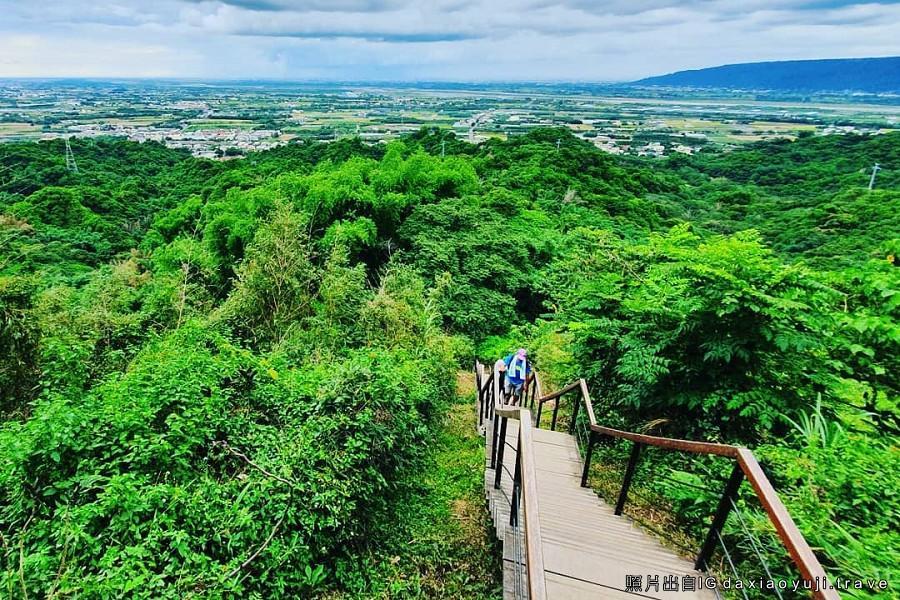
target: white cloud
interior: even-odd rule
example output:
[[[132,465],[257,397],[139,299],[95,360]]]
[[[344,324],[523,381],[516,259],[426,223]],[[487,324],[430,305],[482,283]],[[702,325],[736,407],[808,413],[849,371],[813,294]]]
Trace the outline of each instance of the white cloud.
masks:
[[[602,80],[629,79],[687,68],[760,60],[899,55],[900,49],[900,3],[850,3],[833,0],[610,0],[603,2],[587,0],[243,0],[49,0],[42,2],[0,0],[0,76],[157,76],[360,79],[569,79]]]
[[[199,61],[199,56],[177,51],[166,46],[150,43],[138,43],[128,40],[115,41],[96,39],[75,38],[71,39],[31,33],[0,36],[0,74],[9,77],[48,76],[70,77],[121,76],[125,74],[134,77],[168,77],[177,76],[192,64]]]

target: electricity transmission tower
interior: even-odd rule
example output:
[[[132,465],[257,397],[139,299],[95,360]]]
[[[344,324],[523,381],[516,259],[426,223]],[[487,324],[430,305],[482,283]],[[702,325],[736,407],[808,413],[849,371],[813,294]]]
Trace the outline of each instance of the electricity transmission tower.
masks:
[[[66,166],[67,170],[71,172],[78,173],[78,169],[76,161],[73,153],[71,148],[69,138],[66,138],[65,143],[65,154]]]
[[[868,187],[869,192],[873,189],[876,177],[877,172],[881,169],[879,163],[875,163],[872,168],[871,178]]]

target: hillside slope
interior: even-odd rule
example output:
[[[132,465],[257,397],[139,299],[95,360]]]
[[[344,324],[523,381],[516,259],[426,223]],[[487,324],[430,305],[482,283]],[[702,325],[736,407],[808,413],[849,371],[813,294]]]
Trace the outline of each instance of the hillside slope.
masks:
[[[875,93],[900,91],[900,57],[780,61],[724,65],[710,68],[681,71],[665,75],[646,78],[634,83],[638,85],[778,90],[789,91],[855,91]]]
[[[481,476],[478,441],[455,435],[456,399],[453,388],[456,371],[526,346],[548,387],[586,377],[598,419],[614,427],[676,437],[741,444],[757,451],[784,503],[831,577],[900,581],[900,544],[900,343],[900,135],[812,136],[754,144],[740,150],[656,159],[607,155],[566,129],[543,129],[474,146],[436,127],[371,147],[358,139],[295,144],[225,162],[198,159],[156,143],[72,139],[80,173],[67,172],[60,142],[0,144],[0,163],[18,167],[0,175],[0,586],[10,597],[151,598],[486,598],[496,586],[476,503]],[[704,537],[721,492],[695,493],[729,476],[716,465],[656,457],[647,472],[669,471],[689,487],[659,489],[677,522]],[[760,561],[751,550],[730,555],[742,575],[757,577]],[[868,170],[875,161],[884,168],[870,193]],[[770,567],[786,554],[764,549]],[[725,543],[737,548],[738,531],[725,531]],[[604,448],[606,464],[626,458]],[[748,506],[749,523],[766,522]]]

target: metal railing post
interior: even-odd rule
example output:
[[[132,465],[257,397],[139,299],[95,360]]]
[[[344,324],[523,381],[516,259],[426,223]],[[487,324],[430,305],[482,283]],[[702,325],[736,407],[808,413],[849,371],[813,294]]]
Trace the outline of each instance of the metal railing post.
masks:
[[[558,412],[560,407],[560,403],[561,397],[559,397],[554,400],[555,404],[554,409],[552,415],[551,426],[550,430],[554,431],[557,423]]]
[[[492,388],[491,384],[493,373],[491,373],[487,378],[487,382],[488,389],[482,391],[483,401],[483,405],[484,419],[490,418],[490,414],[492,403],[491,397],[492,395]]]
[[[588,441],[583,470],[581,481],[581,487],[587,487],[588,479],[594,444],[596,440],[596,435],[594,431],[590,431]]]
[[[488,406],[488,411],[490,411],[492,406],[496,401],[494,394],[494,389],[493,382],[494,374],[492,370],[489,380],[488,401],[489,399]],[[487,413],[490,414],[490,412]]]
[[[492,433],[491,456],[490,468],[495,470],[496,466],[497,443],[498,437],[498,430],[499,424],[498,420],[495,415],[492,419]]]
[[[542,403],[539,398],[538,404],[537,411],[535,419],[535,428],[538,429],[540,428],[540,422],[543,403]]]
[[[501,388],[501,381],[500,373],[495,366],[492,370],[492,382],[491,386],[492,392],[492,410],[494,405],[503,403],[504,399],[503,396],[503,392]]]
[[[740,464],[736,464],[726,484],[725,489],[719,503],[711,525],[704,542],[695,562],[695,569],[699,571],[705,570],[715,548],[717,539],[727,519],[744,477]]]
[[[508,417],[502,417],[502,422],[500,426],[499,438],[497,441],[498,446],[496,454],[497,458],[496,460],[494,488],[499,490],[500,488],[503,464],[504,452],[506,444],[506,437]]]
[[[615,515],[621,515],[625,504],[629,488],[634,474],[641,450],[642,444],[634,441],[629,461],[615,509]]]
[[[518,522],[518,515],[519,493],[521,482],[521,454],[522,450],[521,433],[518,438],[516,458],[513,481],[513,486],[510,505],[510,526],[516,526]]]
[[[574,434],[576,423],[580,405],[579,399],[575,399],[573,407],[573,411],[570,422],[569,427],[569,433]]]

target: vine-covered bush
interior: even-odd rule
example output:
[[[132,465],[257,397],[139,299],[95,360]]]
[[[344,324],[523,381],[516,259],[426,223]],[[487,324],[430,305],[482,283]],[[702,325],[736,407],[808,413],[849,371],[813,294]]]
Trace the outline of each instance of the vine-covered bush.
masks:
[[[358,344],[336,348],[297,333],[263,354],[237,342],[224,326],[194,320],[142,348],[124,373],[112,375],[79,398],[56,392],[35,404],[30,420],[7,423],[0,433],[0,524],[5,546],[21,549],[4,555],[4,588],[32,596],[55,593],[85,597],[249,597],[295,596],[309,593],[333,577],[335,560],[366,540],[372,526],[390,517],[393,494],[400,474],[415,465],[434,421],[452,392],[453,346],[435,325],[440,320],[422,285],[407,268],[388,270],[376,294],[358,305],[354,322],[333,313],[333,288],[316,301],[320,313],[310,318],[310,327],[327,322],[348,332],[356,327]]]

